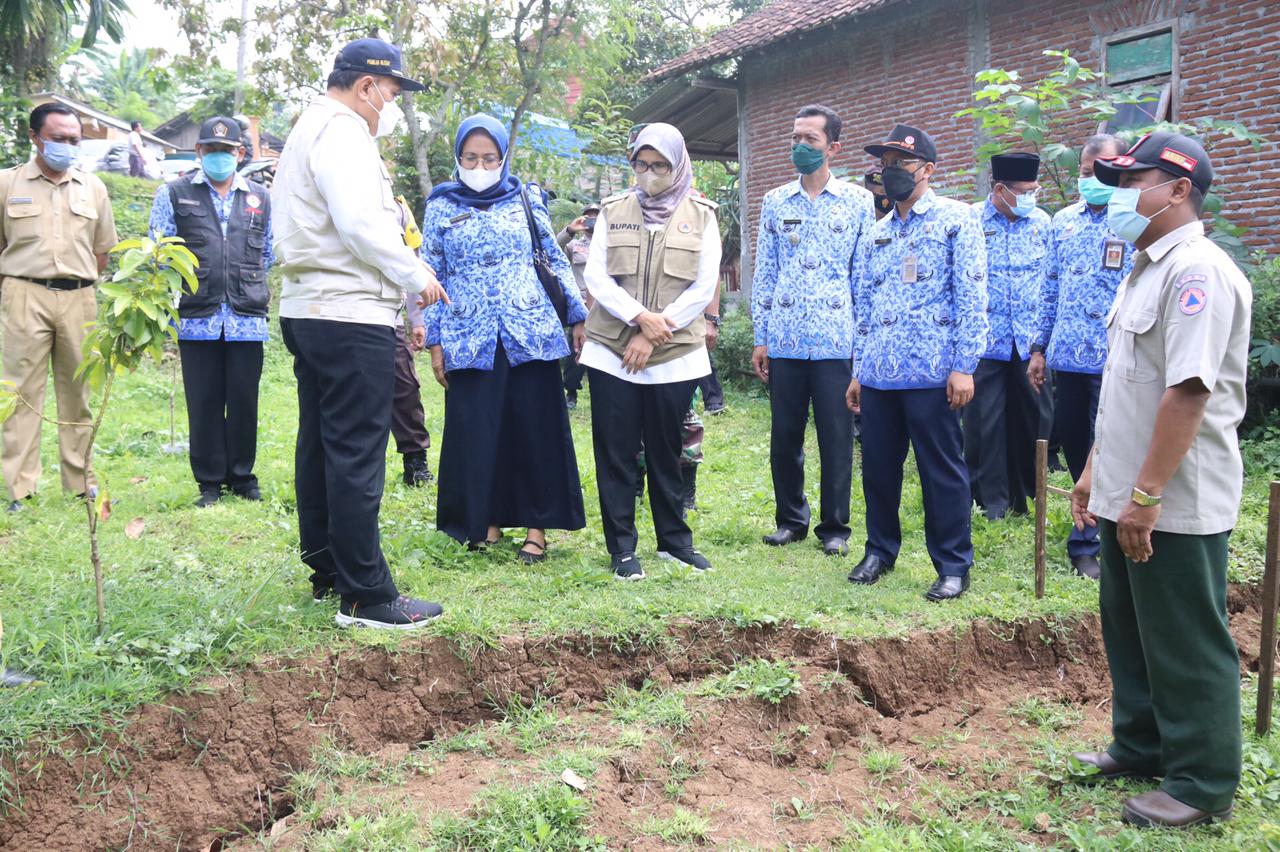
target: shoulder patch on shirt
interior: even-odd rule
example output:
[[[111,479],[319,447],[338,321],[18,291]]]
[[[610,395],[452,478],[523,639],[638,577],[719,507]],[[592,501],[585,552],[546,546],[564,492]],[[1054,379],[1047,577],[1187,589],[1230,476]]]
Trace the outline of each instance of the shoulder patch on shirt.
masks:
[[[261,205],[261,199],[258,195],[250,193],[246,199],[246,206],[253,208],[259,208]]]
[[[1181,312],[1185,315],[1193,316],[1201,312],[1204,308],[1207,302],[1207,298],[1205,292],[1201,289],[1197,287],[1189,287],[1183,291],[1179,297],[1179,304]]]
[[[1207,276],[1200,273],[1188,273],[1179,278],[1175,285],[1175,289],[1180,290],[1190,284],[1203,283],[1207,281]]]

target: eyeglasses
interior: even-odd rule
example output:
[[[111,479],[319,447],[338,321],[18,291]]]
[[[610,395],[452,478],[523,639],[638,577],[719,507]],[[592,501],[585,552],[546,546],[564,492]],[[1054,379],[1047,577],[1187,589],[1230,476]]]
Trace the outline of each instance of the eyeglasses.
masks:
[[[669,175],[672,171],[672,164],[665,162],[648,162],[636,159],[631,162],[634,171],[638,174],[642,174],[651,170],[655,175],[662,176]]]
[[[502,162],[502,158],[496,155],[484,155],[483,157],[475,154],[464,154],[459,161],[465,168],[473,169],[482,163],[484,168],[491,170],[495,168]]]
[[[909,158],[888,161],[883,159],[879,160],[875,163],[875,167],[880,170],[893,167],[900,167],[906,169],[914,174],[925,164],[923,161]],[[914,164],[918,167],[914,169],[906,168],[909,164]]]

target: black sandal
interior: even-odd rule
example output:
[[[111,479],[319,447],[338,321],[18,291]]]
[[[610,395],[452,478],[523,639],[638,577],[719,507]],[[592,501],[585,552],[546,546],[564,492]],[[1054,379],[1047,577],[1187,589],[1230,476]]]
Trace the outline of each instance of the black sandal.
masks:
[[[518,552],[518,557],[521,563],[527,565],[531,565],[543,562],[546,558],[547,546],[545,542],[541,543],[528,538],[526,538]],[[530,545],[539,548],[542,552],[537,554],[528,552],[524,548]]]

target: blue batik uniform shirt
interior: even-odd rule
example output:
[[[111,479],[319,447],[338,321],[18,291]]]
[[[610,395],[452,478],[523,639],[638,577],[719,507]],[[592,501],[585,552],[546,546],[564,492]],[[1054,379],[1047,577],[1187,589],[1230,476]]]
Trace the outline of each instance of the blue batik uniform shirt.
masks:
[[[1045,350],[1049,369],[1101,375],[1107,356],[1106,320],[1120,283],[1128,276],[1134,262],[1135,248],[1125,241],[1120,269],[1105,269],[1104,264],[1106,241],[1116,238],[1107,222],[1106,207],[1096,212],[1082,200],[1056,213],[1052,221],[1050,245],[1051,263],[1042,291],[1038,315],[1036,345]]]
[[[1041,291],[1051,263],[1049,241],[1052,220],[1045,211],[1036,208],[1027,216],[1010,220],[988,199],[973,206],[980,217],[988,260],[987,294],[989,331],[984,359],[1011,361],[1015,347],[1020,360],[1028,360],[1036,334]]]
[[[244,316],[233,311],[228,303],[223,302],[211,316],[179,319],[178,332],[179,339],[192,341],[224,339],[235,342],[264,342],[268,340],[267,316]],[[231,187],[224,199],[206,179],[201,169],[193,175],[192,184],[206,184],[224,237],[235,205],[236,192],[250,193],[248,183],[239,173],[234,176]],[[158,188],[153,203],[150,220],[150,231],[161,236],[175,236],[177,232],[175,216],[169,188],[166,183]],[[263,261],[264,273],[269,270],[274,261],[272,246],[273,238],[271,221],[268,217],[265,222]]]
[[[768,193],[763,200],[752,289],[752,312],[755,345],[768,347],[769,357],[810,360],[851,358],[854,349],[853,288],[860,248],[875,221],[872,194],[864,188],[833,177],[815,199],[811,199],[798,179]]]
[[[856,341],[853,376],[869,388],[885,390],[945,387],[951,371],[972,374],[987,346],[987,257],[979,219],[969,204],[938,196],[930,189],[916,201],[904,221],[896,209],[874,224],[864,245],[855,301]],[[904,282],[904,266],[909,257],[915,260],[915,282]]]

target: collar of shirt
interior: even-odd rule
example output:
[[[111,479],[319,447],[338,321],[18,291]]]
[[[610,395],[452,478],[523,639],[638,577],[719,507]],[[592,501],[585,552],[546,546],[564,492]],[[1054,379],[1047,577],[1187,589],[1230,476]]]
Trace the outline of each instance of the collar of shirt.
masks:
[[[818,193],[819,197],[824,194],[839,195],[840,184],[840,180],[833,175],[831,175],[821,191]],[[798,177],[796,180],[786,186],[786,191],[785,195],[789,198],[804,192],[801,178]]]
[[[925,216],[937,203],[935,192],[931,189],[927,189],[925,193],[914,203],[908,214],[910,216]],[[900,219],[896,205],[889,218],[893,219],[900,222],[905,220]]]
[[[248,192],[247,180],[238,172],[234,174],[231,187],[232,191],[237,191]],[[192,178],[192,184],[198,184],[209,183],[202,169],[198,168]],[[210,187],[214,188],[210,182]]]
[[[1095,221],[1101,220],[1105,220],[1107,213],[1107,206],[1103,205],[1100,210],[1096,211],[1085,201],[1082,198],[1069,208],[1075,215]]]
[[[358,119],[362,127],[367,128],[367,124],[366,119],[353,110],[348,107],[335,98],[322,94],[313,99],[312,105],[318,105],[333,112],[345,114]]]
[[[48,178],[33,157],[25,166],[21,174],[24,179],[29,180],[43,179],[57,185],[70,180],[80,183],[84,183],[84,174],[79,168],[73,167],[64,172],[60,180],[54,181]]]
[[[1157,263],[1170,251],[1178,245],[1187,240],[1204,234],[1203,223],[1197,219],[1174,230],[1159,239],[1147,248],[1144,252],[1152,263]]]
[[[981,211],[981,219],[984,223],[989,220],[995,220],[1005,227],[1011,227],[1017,224],[1017,219],[1010,220],[997,208],[989,196],[982,202]]]

